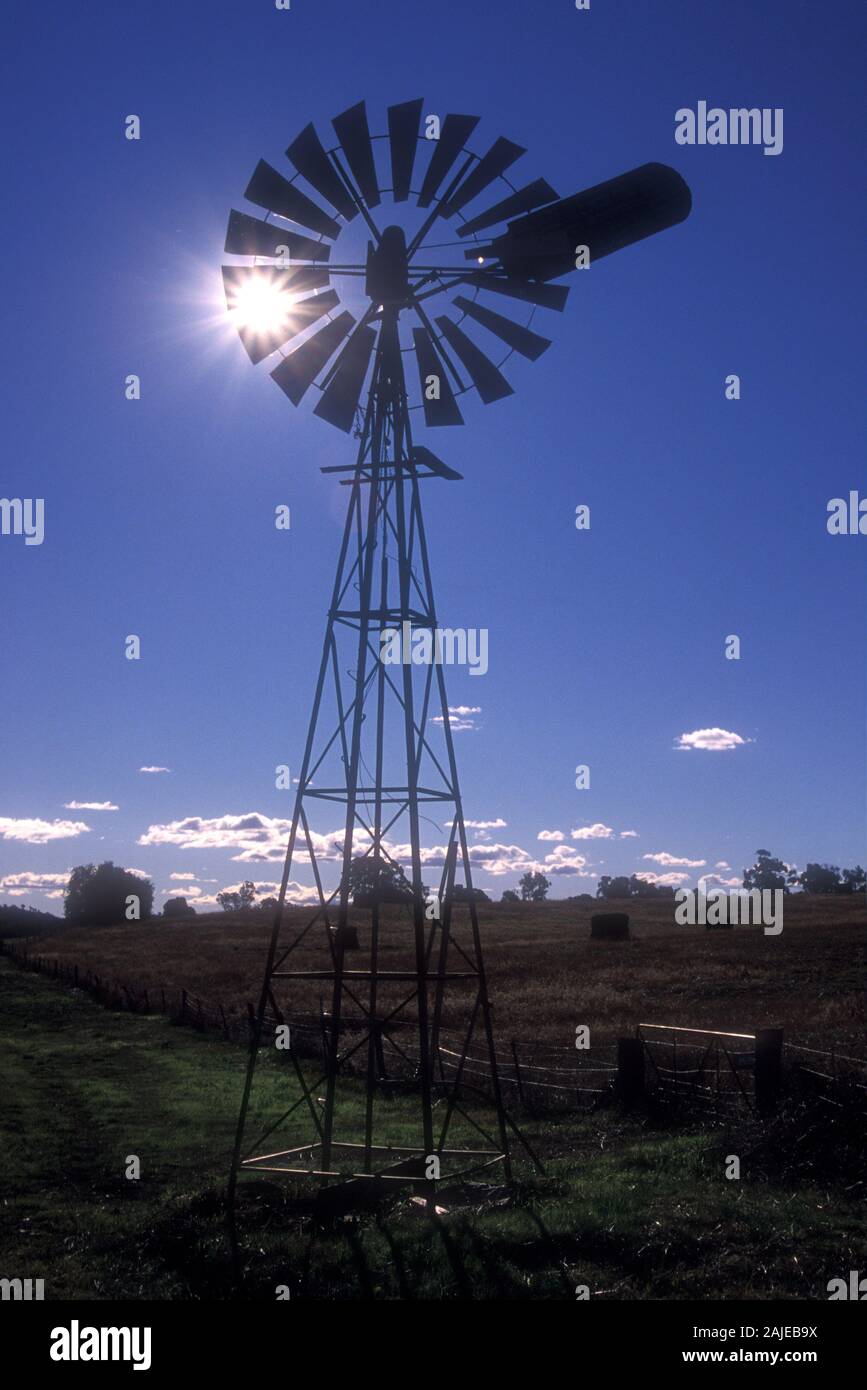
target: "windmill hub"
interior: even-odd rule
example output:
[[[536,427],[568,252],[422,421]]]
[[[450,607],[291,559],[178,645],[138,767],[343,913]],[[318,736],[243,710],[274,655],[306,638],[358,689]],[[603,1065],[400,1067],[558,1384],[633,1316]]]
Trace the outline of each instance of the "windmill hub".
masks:
[[[370,299],[376,304],[405,304],[409,297],[408,258],[405,236],[402,227],[391,225],[384,229],[378,246],[368,243],[365,290]]]

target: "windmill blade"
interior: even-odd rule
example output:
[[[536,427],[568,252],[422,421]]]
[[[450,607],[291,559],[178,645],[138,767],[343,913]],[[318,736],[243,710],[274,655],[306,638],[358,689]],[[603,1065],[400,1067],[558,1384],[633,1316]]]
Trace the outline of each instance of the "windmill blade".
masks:
[[[423,98],[389,107],[387,112],[391,159],[392,181],[392,195],[395,202],[404,201],[409,197],[411,181],[423,103]]]
[[[324,326],[290,354],[285,357],[271,373],[273,379],[294,405],[299,405],[306,391],[351,330],[356,321],[349,311],[344,311]]]
[[[514,217],[556,200],[558,196],[549,183],[543,179],[537,179],[532,183],[517,191],[500,202],[490,207],[457,229],[459,236],[465,237],[479,230]]]
[[[488,404],[512,394],[513,389],[494,363],[472,342],[453,320],[441,315],[435,320],[442,333],[466,368],[484,403]]]
[[[347,433],[351,430],[369,362],[376,340],[376,331],[368,326],[361,326],[355,330],[337,363],[330,381],[314,411],[316,415]]]
[[[500,136],[467,176],[443,210],[443,215],[449,217],[458,211],[481,192],[520,157],[525,152],[524,148]]]
[[[279,258],[288,255],[292,260],[313,261],[326,261],[330,258],[331,246],[233,209],[230,213],[224,248],[227,253],[231,254]]]
[[[685,220],[691,209],[691,192],[682,177],[672,168],[656,163],[649,163],[510,223],[507,232],[493,241],[491,251],[511,274],[546,279],[557,278],[575,269],[575,247],[587,245],[591,264],[603,257]]]
[[[325,268],[314,266],[305,266],[297,269],[272,266],[231,266],[225,265],[221,268],[225,295],[228,302],[256,281],[262,281],[277,293],[304,293],[327,286],[329,282],[329,271]]]
[[[333,119],[332,124],[363,199],[369,209],[378,206],[381,201],[375,166],[372,143],[367,118],[365,102],[361,101]]]
[[[524,357],[536,361],[551,344],[550,340],[511,320],[471,300],[459,295],[454,300],[455,305],[463,310],[465,314],[479,323]]]
[[[339,304],[339,297],[332,289],[322,294],[310,297],[293,305],[280,323],[265,331],[241,324],[238,329],[239,336],[253,364],[263,360],[284,343],[304,330]]]
[[[464,423],[443,364],[432,337],[425,327],[413,328],[413,336],[419,373],[421,394],[426,426],[433,427],[460,425]],[[439,399],[431,400],[426,396],[430,377],[437,377],[439,385]]]
[[[298,171],[348,222],[356,216],[358,210],[354,201],[331,163],[311,122],[287,149],[286,153]]]
[[[420,207],[425,208],[429,206],[446,176],[458,157],[479,121],[480,117],[463,115],[447,114],[442,124],[439,140],[435,143],[435,147],[423,181],[418,203]]]
[[[340,227],[336,221],[264,160],[260,160],[243,195],[251,202],[334,240],[339,235]]]
[[[480,272],[467,274],[467,281],[484,289],[539,306],[562,312],[568,297],[568,288]]]

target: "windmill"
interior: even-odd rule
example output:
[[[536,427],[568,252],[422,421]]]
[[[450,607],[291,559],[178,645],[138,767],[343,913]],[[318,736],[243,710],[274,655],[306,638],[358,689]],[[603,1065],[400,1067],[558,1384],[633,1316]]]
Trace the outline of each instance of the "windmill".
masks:
[[[328,1185],[409,1183],[430,1195],[436,1182],[497,1165],[510,1174],[510,1141],[517,1133],[503,1102],[468,845],[421,503],[421,482],[461,478],[430,449],[414,442],[414,427],[460,426],[470,391],[488,404],[513,393],[502,367],[513,354],[535,361],[551,344],[534,323],[538,313],[562,313],[569,290],[556,283],[586,251],[591,262],[687,217],[690,192],[676,171],[651,163],[563,200],[543,177],[515,185],[509,177],[525,149],[500,136],[478,155],[469,147],[480,118],[455,114],[427,118],[420,98],[387,108],[387,133],[371,136],[364,101],[333,119],[334,140],[322,141],[311,123],[288,146],[284,173],[260,160],[244,195],[264,216],[231,210],[224,250],[241,261],[222,267],[227,303],[251,361],[271,363],[270,375],[294,406],[315,395],[314,415],[358,440],[355,463],[327,465],[322,472],[347,475],[348,505],[260,999],[251,1026],[251,1043],[230,1180],[230,1210],[239,1173],[266,1173]],[[322,1064],[314,1080],[291,1045],[282,1063],[292,1097],[286,1110],[252,1131],[251,1101],[266,1049],[274,1054],[274,1025],[292,1016],[295,996],[308,1006],[319,990]],[[284,926],[292,867],[300,853],[310,865],[316,894],[302,926]],[[414,1134],[390,1127],[389,1091],[413,1095]],[[383,659],[383,639],[398,633],[423,639],[391,666]],[[313,823],[339,806],[339,830],[323,833]],[[425,850],[432,823],[444,843]],[[325,885],[333,864],[340,865],[336,888]]]

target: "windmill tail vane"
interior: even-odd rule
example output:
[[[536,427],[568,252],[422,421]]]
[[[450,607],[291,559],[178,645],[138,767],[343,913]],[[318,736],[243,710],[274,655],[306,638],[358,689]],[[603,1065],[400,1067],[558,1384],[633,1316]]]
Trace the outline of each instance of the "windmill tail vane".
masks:
[[[222,267],[226,297],[244,347],[254,364],[271,359],[270,375],[294,406],[315,393],[314,415],[359,440],[355,463],[327,465],[350,491],[274,922],[255,1016],[230,1177],[230,1212],[239,1175],[260,1172],[346,1191],[411,1187],[431,1199],[436,1184],[498,1166],[510,1177],[513,1138],[529,1148],[506,1110],[472,874],[479,857],[468,842],[442,661],[389,665],[381,659],[384,633],[438,630],[420,483],[462,476],[412,437],[416,424],[434,428],[464,424],[465,398],[474,390],[486,404],[513,394],[503,368],[513,355],[536,361],[552,343],[536,329],[537,315],[563,312],[569,289],[551,282],[576,267],[576,247],[589,247],[590,262],[683,220],[690,211],[690,192],[676,171],[651,163],[563,200],[543,178],[518,186],[506,177],[525,149],[500,136],[478,155],[469,147],[480,118],[446,114],[433,141],[422,133],[423,101],[415,100],[388,107],[386,134],[372,136],[363,101],[333,119],[336,144],[325,146],[311,123],[288,147],[285,174],[260,160],[244,194],[267,217],[231,210],[224,250],[242,260]],[[367,240],[364,258],[342,261],[336,248],[346,226],[360,216]],[[297,861],[310,868],[309,910],[287,909]],[[289,1021],[292,1044],[285,1053],[275,1046],[276,1026]],[[441,845],[426,847],[430,822],[443,827]],[[390,1100],[412,1095],[411,1121]],[[350,311],[335,285],[355,293]]]

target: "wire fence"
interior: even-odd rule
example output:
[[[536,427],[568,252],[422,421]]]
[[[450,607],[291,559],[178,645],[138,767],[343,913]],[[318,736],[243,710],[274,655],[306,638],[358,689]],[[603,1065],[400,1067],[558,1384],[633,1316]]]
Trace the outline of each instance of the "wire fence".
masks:
[[[710,1119],[725,1119],[741,1111],[758,1114],[773,1108],[783,1096],[811,1098],[835,1107],[867,1111],[867,1061],[832,1048],[824,1050],[783,1042],[781,1031],[747,1034],[716,1032],[671,1025],[641,1023],[634,1038],[584,1048],[559,1046],[523,1039],[496,1040],[497,1068],[500,1085],[528,1110],[591,1108],[617,1096],[631,1103],[653,1099]],[[42,973],[85,992],[105,1006],[139,1014],[160,1013],[175,1023],[249,1046],[255,1028],[256,1010],[252,1000],[243,1008],[204,998],[188,989],[122,981],[27,951],[22,944],[0,940],[0,952],[25,969]],[[442,1081],[460,1079],[467,1087],[491,1093],[491,1065],[485,1041],[440,1029],[435,1040],[432,1059]],[[263,1037],[271,1040],[279,1026],[289,1026],[292,1052],[328,1067],[334,1038],[329,1012],[285,1015],[270,1006],[263,1017]],[[414,1025],[409,1021],[394,1020],[373,1030],[378,1078],[382,1085],[409,1083],[417,1076],[418,1057],[413,1047]],[[341,1070],[362,1073],[367,1068],[366,1041],[371,1032],[368,1019],[346,1018],[340,1027]]]

